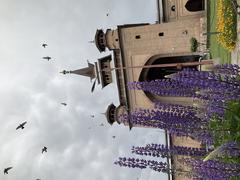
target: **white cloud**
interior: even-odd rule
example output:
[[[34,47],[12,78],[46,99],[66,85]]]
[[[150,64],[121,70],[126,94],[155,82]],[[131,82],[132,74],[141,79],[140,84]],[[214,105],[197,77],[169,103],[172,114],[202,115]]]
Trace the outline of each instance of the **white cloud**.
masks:
[[[93,61],[111,52],[100,54],[95,46],[87,42],[93,39],[97,28],[110,28],[120,24],[146,22],[155,22],[155,0],[146,2],[142,0],[126,1],[106,0],[102,1],[92,0],[20,0],[0,0],[0,19],[1,23],[0,36],[0,95],[1,99],[0,108],[0,160],[0,168],[3,169],[8,166],[14,167],[7,176],[0,173],[0,179],[15,180],[21,179],[30,180],[38,178],[56,180],[64,180],[68,179],[75,180],[83,179],[94,180],[117,180],[136,179],[141,174],[141,170],[135,170],[117,167],[112,163],[121,155],[130,156],[131,145],[141,145],[149,141],[158,141],[157,137],[163,136],[150,129],[133,129],[130,133],[127,127],[116,125],[110,126],[106,121],[105,117],[99,113],[104,112],[108,104],[114,102],[118,105],[116,84],[110,85],[102,90],[98,86],[92,95],[90,91],[91,85],[88,78],[71,75],[65,76],[58,73],[64,69],[71,70],[81,68],[87,65],[86,60]],[[16,126],[26,120],[26,129],[15,131]],[[41,58],[46,55],[53,56],[52,61],[47,62]],[[48,153],[41,155],[41,149],[44,145],[48,147]],[[44,50],[41,46],[44,41],[50,45]],[[60,102],[66,102],[68,106],[62,106]],[[95,115],[94,119],[90,118],[91,113]],[[106,13],[110,14],[106,18]],[[115,140],[111,137],[115,135]],[[103,127],[99,124],[104,123]],[[148,179],[153,180],[157,178]]]

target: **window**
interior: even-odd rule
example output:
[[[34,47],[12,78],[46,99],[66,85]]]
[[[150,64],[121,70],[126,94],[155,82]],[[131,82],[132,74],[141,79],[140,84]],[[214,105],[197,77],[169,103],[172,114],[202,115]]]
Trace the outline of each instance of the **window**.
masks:
[[[186,4],[185,3],[185,7],[188,11],[192,12],[195,12],[204,10],[205,6],[205,1],[203,0],[188,0]]]
[[[174,5],[172,6],[171,7],[171,11],[175,12],[175,5]]]
[[[160,31],[159,36],[164,36],[164,34],[165,33],[161,32]]]
[[[141,38],[140,35],[136,35],[135,38],[136,39],[140,39]]]

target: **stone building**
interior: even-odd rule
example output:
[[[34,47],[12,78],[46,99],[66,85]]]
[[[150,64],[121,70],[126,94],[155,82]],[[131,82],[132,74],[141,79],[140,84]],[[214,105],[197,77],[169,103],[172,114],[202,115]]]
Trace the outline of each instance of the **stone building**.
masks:
[[[191,104],[192,100],[188,98],[159,96],[148,93],[142,91],[128,90],[127,83],[134,81],[146,81],[162,78],[166,75],[173,73],[179,70],[179,64],[189,62],[199,62],[203,54],[206,47],[199,47],[196,52],[191,52],[191,46],[190,39],[195,38],[200,42],[206,44],[206,38],[203,34],[206,30],[205,4],[204,0],[162,0],[162,5],[163,19],[162,23],[150,24],[146,23],[140,24],[130,24],[120,25],[115,29],[97,29],[95,36],[95,45],[100,52],[105,52],[107,49],[112,52],[113,59],[111,55],[101,58],[95,65],[91,64],[86,68],[72,72],[77,72],[77,74],[88,76],[94,79],[104,87],[112,82],[112,76],[111,71],[115,70],[118,91],[119,105],[110,104],[107,109],[106,114],[108,123],[112,125],[115,122],[122,123],[118,118],[121,114],[129,112],[137,107],[152,108],[154,100],[184,104]],[[176,145],[188,145],[198,147],[200,144],[191,139],[186,139],[175,137],[167,137],[167,142]],[[150,65],[157,65],[159,64],[174,64],[170,67],[144,68]],[[169,161],[170,164],[177,164],[176,157],[172,157]],[[130,129],[136,127],[130,122],[124,122],[124,125],[129,126]],[[182,179],[186,180],[186,177],[175,177],[170,176],[169,179],[174,179],[178,180]],[[114,62],[114,67],[109,66],[112,58]],[[94,90],[95,82],[92,89]]]
[[[206,42],[206,38],[203,34],[206,30],[204,0],[191,0],[163,0],[164,23],[148,24],[149,23],[139,24],[132,24],[120,25],[114,30],[108,28],[105,32],[101,29],[96,30],[95,41],[96,46],[100,52],[104,52],[107,49],[113,52],[114,67],[103,71],[115,70],[118,88],[119,99],[120,105],[117,107],[111,104],[108,108],[108,122],[113,123],[118,115],[115,113],[132,110],[136,107],[144,107],[148,108],[153,106],[153,100],[158,100],[164,102],[170,102],[184,104],[192,104],[191,99],[176,97],[161,97],[141,91],[127,90],[127,82],[152,80],[164,78],[164,76],[175,72],[179,69],[178,65],[182,63],[193,62],[199,62],[203,54],[206,47],[202,46],[195,52],[191,52],[191,46],[190,39],[195,38],[204,45]],[[161,64],[174,64],[170,67],[148,68],[149,65],[158,65]],[[197,11],[189,11],[186,7],[189,2],[194,2],[194,9],[200,9]],[[113,115],[113,108],[115,115]]]
[[[163,3],[163,23],[151,24],[132,24],[120,25],[115,29],[107,29],[105,32],[101,29],[97,30],[95,37],[95,42],[98,49],[101,53],[107,49],[113,52],[113,56],[115,68],[118,90],[120,104],[116,107],[112,104],[109,105],[106,113],[108,122],[112,124],[116,121],[117,123],[121,123],[117,117],[123,113],[126,113],[138,107],[152,108],[153,104],[152,101],[157,99],[164,102],[173,102],[183,104],[187,104],[192,103],[191,99],[176,97],[160,97],[141,91],[127,90],[127,82],[151,80],[162,78],[166,75],[176,72],[178,68],[177,66],[164,68],[140,68],[147,65],[191,62],[198,61],[203,54],[204,47],[196,52],[192,52],[190,40],[193,37],[202,43],[207,43],[205,38],[202,34],[206,31],[204,1],[200,1],[174,0],[165,0]],[[186,145],[198,147],[199,143],[192,140],[175,137],[170,137],[166,142],[176,145]],[[177,157],[173,157],[168,163],[177,165]],[[177,180],[186,179],[186,177],[173,177],[168,178]],[[131,128],[135,128],[130,122],[124,124]],[[191,6],[191,2],[199,3]],[[125,69],[121,67],[126,67]]]

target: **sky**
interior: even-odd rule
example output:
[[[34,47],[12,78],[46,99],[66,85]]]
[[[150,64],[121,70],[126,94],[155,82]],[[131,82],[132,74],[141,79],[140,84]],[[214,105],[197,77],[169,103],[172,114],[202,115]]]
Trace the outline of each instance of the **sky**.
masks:
[[[156,23],[156,0],[142,0],[100,0],[0,0],[0,116],[0,170],[13,165],[7,176],[0,173],[0,180],[33,180],[38,178],[42,180],[79,180],[83,179],[94,180],[165,180],[168,176],[148,170],[142,170],[122,168],[112,163],[120,156],[132,156],[130,152],[132,146],[142,146],[148,143],[164,143],[164,134],[161,130],[138,128],[129,129],[122,125],[115,124],[111,126],[107,123],[106,119],[101,113],[105,112],[108,105],[113,102],[116,106],[119,105],[117,92],[116,81],[103,89],[96,87],[94,93],[90,93],[91,85],[89,78],[73,75],[63,75],[58,73],[64,69],[71,70],[85,67],[88,61],[93,62],[100,58],[113,52],[109,51],[102,53],[89,41],[93,40],[97,29],[115,28],[119,25],[133,23]],[[25,129],[16,131],[16,126],[27,120]],[[48,147],[48,152],[44,154],[40,153],[43,146]],[[41,58],[45,56],[51,56],[53,60],[47,61]],[[42,48],[42,43],[48,43],[48,48]],[[60,102],[66,102],[68,106],[62,106]],[[105,126],[100,126],[101,122]],[[116,136],[115,140],[111,136]]]

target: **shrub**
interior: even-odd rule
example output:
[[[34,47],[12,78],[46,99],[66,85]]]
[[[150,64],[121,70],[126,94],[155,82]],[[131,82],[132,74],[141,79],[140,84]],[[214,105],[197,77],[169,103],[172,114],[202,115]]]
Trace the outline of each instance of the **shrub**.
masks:
[[[196,38],[192,37],[190,40],[191,46],[191,52],[196,52],[198,47],[198,42]]]

